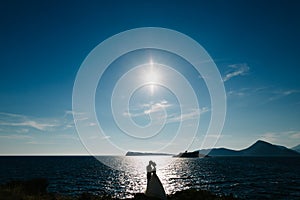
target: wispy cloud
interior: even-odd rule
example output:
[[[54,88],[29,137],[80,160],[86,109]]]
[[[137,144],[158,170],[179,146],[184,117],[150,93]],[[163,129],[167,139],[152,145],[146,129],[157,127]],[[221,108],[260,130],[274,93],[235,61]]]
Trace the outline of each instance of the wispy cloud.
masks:
[[[83,112],[77,112],[72,110],[69,110],[65,111],[65,113],[64,118],[68,118],[68,116],[71,116],[73,119],[73,116],[77,116],[75,117],[76,121],[81,121],[88,120],[87,114]]]
[[[22,134],[30,132],[29,131],[29,129],[27,128],[22,128],[15,131],[18,133],[22,133]]]
[[[154,102],[147,104],[143,104],[136,107],[132,109],[132,112],[129,111],[129,110],[123,113],[124,116],[133,117],[137,117],[145,115],[150,115],[148,114],[155,113],[161,111],[163,110],[161,109],[165,109],[172,106],[173,105],[167,102],[169,101],[163,100],[157,103],[152,103]]]
[[[13,130],[18,133],[25,133],[29,132],[30,129],[33,129],[41,131],[54,131],[60,129],[64,129],[72,127],[74,123],[72,119],[64,117],[56,118],[36,118],[29,116],[19,114],[0,112],[0,126],[3,127],[9,127]]]
[[[203,108],[193,109],[183,109],[186,110],[185,112],[180,114],[180,113],[172,112],[166,115],[163,114],[156,117],[159,117],[154,120],[158,123],[160,123],[165,121],[168,123],[182,122],[183,121],[195,119],[199,117],[202,113],[203,114],[210,111],[208,107],[201,107]],[[131,114],[128,110],[122,114],[127,117],[138,117],[147,115],[161,111],[162,109],[166,109],[170,108],[171,110],[173,109],[177,110],[178,106],[171,104],[164,100],[162,102],[156,103],[144,104],[137,107],[133,109],[133,111]]]
[[[179,115],[174,115],[168,118],[167,122],[170,123],[176,122],[180,122],[188,120],[197,119],[200,115],[210,111],[209,110],[208,107],[202,107],[204,108],[195,109],[191,109],[189,112],[183,113]]]
[[[148,110],[147,108],[144,112],[145,114],[149,114],[161,111],[161,109],[163,109],[167,108],[171,106],[172,105],[168,103],[168,102],[164,100],[162,101],[161,102],[150,105],[148,105]]]
[[[242,89],[232,90],[232,89],[227,92],[227,97],[243,97],[247,95],[251,95],[249,94],[253,93],[253,89],[247,88],[240,88]]]
[[[0,122],[0,125],[5,126],[14,126],[29,127],[34,128],[38,130],[43,130],[41,131],[47,130],[47,128],[58,126],[55,124],[46,123],[42,123],[35,121],[29,120],[31,121],[17,122]]]
[[[67,110],[66,112],[65,110],[64,121],[64,129],[71,128],[75,128],[75,124],[74,121],[79,122],[80,122],[80,124],[84,126],[89,127],[97,126],[98,124],[97,120],[95,121],[91,121],[91,113],[83,112],[79,112],[71,110]]]
[[[261,87],[245,87],[237,89],[229,89],[227,92],[227,97],[244,97],[254,95],[259,95],[264,94],[270,90],[270,87],[263,86]]]
[[[244,64],[236,64],[227,66],[231,69],[225,74],[224,78],[223,76],[223,81],[225,82],[229,80],[234,77],[238,76],[242,76],[247,74],[250,68],[249,67],[247,64],[243,63]]]
[[[227,97],[228,99],[237,98],[244,98],[246,97],[251,100],[256,99],[255,103],[258,104],[265,104],[288,97],[294,95],[300,94],[300,90],[292,89],[287,89],[277,88],[273,86],[262,86],[260,87],[248,87],[237,89],[229,89],[227,92]],[[295,104],[300,104],[297,102],[295,102]],[[247,97],[251,96],[251,98]],[[295,99],[296,101],[299,99]]]
[[[33,139],[33,137],[28,135],[16,134],[9,134],[5,135],[0,135],[0,140],[1,138],[3,139],[7,139],[18,140],[29,139]]]
[[[299,144],[300,138],[300,131],[293,130],[291,131],[271,132],[267,132],[261,135],[260,139],[268,141],[273,143],[278,144],[286,145],[291,147]]]
[[[300,91],[298,90],[290,89],[288,90],[278,90],[272,91],[270,96],[272,96],[267,100],[272,101],[285,97],[289,96],[293,94],[300,93]]]
[[[87,124],[89,125],[88,126],[92,127],[90,126],[96,126],[97,124],[98,123],[91,122]]]
[[[17,118],[25,118],[25,116],[23,115],[12,113],[0,112],[0,116],[12,117]]]

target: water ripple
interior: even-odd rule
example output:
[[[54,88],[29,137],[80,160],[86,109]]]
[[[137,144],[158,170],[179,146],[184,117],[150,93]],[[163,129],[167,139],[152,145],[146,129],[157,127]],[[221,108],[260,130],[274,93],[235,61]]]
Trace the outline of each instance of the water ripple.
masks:
[[[150,158],[158,163],[158,168],[157,173],[161,180],[167,193],[170,194],[186,189],[192,188],[209,190],[217,194],[228,194],[232,193],[239,197],[247,199],[300,199],[300,171],[299,167],[300,163],[300,158],[232,158],[228,157],[195,159],[185,159],[160,157]],[[77,195],[83,192],[88,192],[99,195],[110,195],[120,198],[127,198],[132,197],[134,193],[145,191],[147,182],[145,170],[146,164],[149,161],[150,157],[106,157],[112,162],[121,162],[124,166],[124,171],[117,171],[105,166],[92,157],[0,157],[0,182],[4,182],[15,179],[27,179],[39,177],[44,177],[49,179],[50,184],[48,188],[49,192],[55,192],[70,195]],[[173,159],[170,165],[164,165],[164,159]]]

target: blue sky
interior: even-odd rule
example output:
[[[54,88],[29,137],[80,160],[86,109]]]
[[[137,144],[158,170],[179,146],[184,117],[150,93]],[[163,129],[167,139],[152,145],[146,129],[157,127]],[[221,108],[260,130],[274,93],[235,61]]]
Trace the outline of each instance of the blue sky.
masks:
[[[250,145],[259,139],[291,147],[300,144],[300,84],[299,80],[300,66],[299,55],[300,49],[300,18],[299,13],[300,3],[296,1],[273,1],[269,2],[253,1],[249,2],[235,1],[153,1],[146,2],[134,1],[88,1],[9,1],[0,3],[0,54],[0,154],[83,154],[87,153],[79,138],[74,125],[72,114],[72,92],[75,79],[82,62],[93,48],[109,37],[125,30],[141,27],[162,27],[182,32],[195,40],[205,48],[216,64],[223,79],[227,96],[227,115],[222,135],[216,146],[240,149]],[[157,108],[165,108],[173,118],[167,120],[176,121],[179,111],[173,94],[165,88],[159,86],[156,91],[165,91],[154,95],[145,87],[137,91],[135,95],[142,107],[137,108],[138,103],[132,100],[130,113],[137,124],[146,125],[149,116],[138,113],[151,112]],[[116,82],[111,75],[122,74],[126,69],[115,66],[123,62],[121,58],[112,65],[103,78],[104,87],[99,84],[96,96],[97,104],[95,105],[100,123],[109,135],[106,139],[113,139],[117,132],[111,117],[101,115],[108,107],[103,105],[110,103],[103,96],[110,94],[111,90],[108,86]],[[208,96],[203,81],[197,79],[197,73],[190,67],[182,68],[174,67],[190,80],[200,99],[199,110],[181,114],[193,121],[195,115],[201,115],[204,131],[209,119],[211,110]],[[142,51],[129,55],[128,59],[138,56],[142,60],[151,56],[160,61],[161,52]],[[179,125],[175,123],[168,123],[169,134]],[[173,63],[180,62],[175,56],[167,55]],[[118,144],[124,144],[124,140],[118,137],[113,141]],[[196,149],[200,146],[196,140],[190,149]],[[125,145],[124,148],[138,149],[141,147],[132,148]],[[182,149],[174,147],[174,151]],[[167,133],[166,140],[171,136]]]

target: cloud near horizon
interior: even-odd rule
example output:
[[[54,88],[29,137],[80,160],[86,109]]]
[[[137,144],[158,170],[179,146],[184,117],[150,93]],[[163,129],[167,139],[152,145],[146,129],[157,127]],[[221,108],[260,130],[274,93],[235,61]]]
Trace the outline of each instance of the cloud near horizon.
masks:
[[[279,145],[283,145],[285,140],[294,140],[295,143],[291,146],[289,146],[290,148],[292,147],[300,144],[300,131],[296,131],[292,130],[292,131],[273,132],[267,132],[263,134],[262,134],[260,139],[268,141],[272,143],[279,144]]]
[[[8,134],[10,135],[0,135],[0,140],[1,138],[4,139],[9,139],[18,140],[29,139],[33,139],[33,137],[28,135],[13,134]]]
[[[65,116],[61,118],[54,118],[50,119],[46,118],[36,118],[24,115],[11,113],[0,112],[0,121],[1,119],[0,126],[3,127],[7,127],[11,128],[16,131],[14,132],[21,133],[25,133],[29,132],[29,129],[34,129],[40,131],[53,131],[59,128],[70,128],[70,124],[72,124],[74,120],[67,120],[66,116]],[[22,128],[20,129],[14,129],[18,127]]]

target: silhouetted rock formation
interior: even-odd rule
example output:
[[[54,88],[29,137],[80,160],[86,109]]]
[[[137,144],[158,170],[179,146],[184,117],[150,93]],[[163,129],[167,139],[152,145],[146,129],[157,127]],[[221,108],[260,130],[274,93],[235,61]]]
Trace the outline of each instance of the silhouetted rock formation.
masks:
[[[185,158],[199,158],[208,157],[207,155],[201,154],[200,155],[199,151],[187,152],[188,151],[182,153],[178,153],[180,154],[174,156],[174,157]]]
[[[297,152],[293,150],[287,148],[283,146],[275,145],[269,143],[261,140],[258,140],[258,141],[249,147],[245,149],[241,150],[238,151],[224,148],[217,148],[211,149],[211,151],[208,150],[210,149],[199,150],[199,153],[206,154],[208,153],[209,156],[262,156],[273,157],[278,156],[276,157],[283,156],[300,156],[300,154]]]

